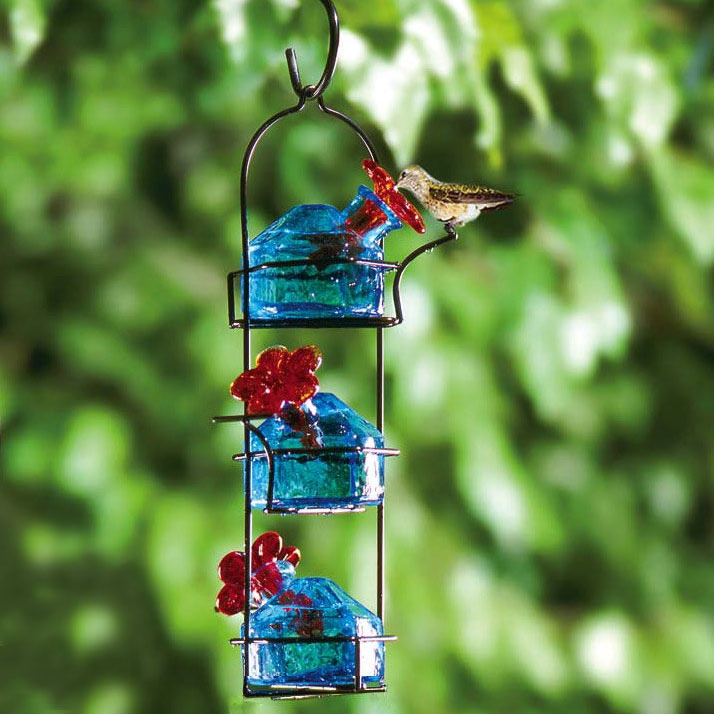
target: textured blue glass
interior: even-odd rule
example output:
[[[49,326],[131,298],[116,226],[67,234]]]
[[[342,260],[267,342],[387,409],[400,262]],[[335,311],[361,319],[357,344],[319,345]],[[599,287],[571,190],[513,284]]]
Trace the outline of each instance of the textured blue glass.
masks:
[[[360,186],[356,197],[344,211],[325,205],[301,205],[291,209],[249,243],[249,265],[253,267],[268,263],[310,259],[355,258],[366,260],[384,261],[384,253],[379,241],[391,230],[401,227],[401,223],[389,207],[364,186]],[[250,316],[255,319],[358,317],[379,317],[384,312],[384,267],[349,264],[327,264],[317,264],[294,267],[277,267],[262,269],[250,273]],[[354,229],[346,224],[368,204],[375,205],[382,219],[367,230]]]
[[[384,491],[384,456],[370,453],[354,453],[342,453],[274,455],[274,477],[273,506],[281,508],[320,509],[376,505],[381,502]],[[320,440],[323,447],[360,447],[384,448],[383,435],[372,425],[333,394],[319,392],[299,408],[307,415],[314,433]],[[273,449],[304,448],[302,433],[292,429],[281,416],[275,416],[262,423],[259,429]],[[269,471],[267,458],[260,456],[252,460],[252,507],[264,508],[267,504]],[[263,447],[258,437],[251,433],[251,451],[263,451]]]
[[[352,687],[355,683],[355,644],[351,642],[310,642],[305,633],[306,623],[317,636],[381,636],[383,632],[381,620],[328,578],[298,578],[259,609],[251,617],[251,636],[256,637],[280,637],[301,639],[295,643],[250,644],[247,660],[249,686],[255,690],[282,686],[305,687]],[[360,688],[378,687],[384,685],[384,642],[360,642]],[[308,599],[309,605],[293,604]]]

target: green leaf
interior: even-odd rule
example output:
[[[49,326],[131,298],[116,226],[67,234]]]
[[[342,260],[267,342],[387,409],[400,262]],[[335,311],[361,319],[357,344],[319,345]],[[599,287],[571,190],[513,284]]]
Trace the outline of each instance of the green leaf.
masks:
[[[666,140],[679,108],[679,96],[665,66],[656,58],[646,53],[635,53],[628,51],[607,58],[604,70],[597,79],[596,90],[615,125],[624,127],[638,141],[646,147],[660,146]]]
[[[400,23],[400,16],[394,0],[382,0],[367,5],[361,0],[340,0],[339,5],[340,20],[345,26],[359,30],[376,27],[392,28]]]
[[[693,255],[700,264],[710,266],[714,260],[714,173],[709,165],[692,156],[671,150],[665,149],[649,155],[649,163],[655,185],[659,195],[664,216],[672,227],[686,243]]]
[[[530,46],[525,42],[519,19],[508,4],[499,0],[483,2],[471,2],[478,27],[478,40],[475,46],[475,62],[479,76],[476,83],[473,101],[480,114],[481,124],[476,140],[478,145],[491,151],[492,162],[499,163],[498,147],[502,133],[502,121],[498,106],[487,78],[491,64],[495,61],[501,65],[505,81],[510,88],[524,99],[537,121],[543,124],[550,119],[550,109],[543,85],[538,75]]]
[[[523,46],[513,46],[502,49],[502,62],[505,80],[511,88],[523,97],[537,121],[544,123],[549,119],[550,111],[545,93],[537,75],[531,53]]]
[[[46,16],[40,0],[12,0],[9,17],[10,29],[14,45],[14,54],[18,64],[24,64],[43,40],[46,29]]]

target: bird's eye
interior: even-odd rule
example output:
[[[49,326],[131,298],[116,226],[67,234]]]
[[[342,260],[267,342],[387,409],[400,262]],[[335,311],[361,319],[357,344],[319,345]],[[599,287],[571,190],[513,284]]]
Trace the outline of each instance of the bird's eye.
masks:
[[[407,175],[407,171],[405,170],[403,170],[400,175],[400,180],[405,178]]]

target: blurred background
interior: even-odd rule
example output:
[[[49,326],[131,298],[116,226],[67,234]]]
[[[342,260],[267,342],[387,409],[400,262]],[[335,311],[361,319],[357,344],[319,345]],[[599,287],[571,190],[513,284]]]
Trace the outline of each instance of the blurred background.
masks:
[[[522,194],[515,205],[464,227],[459,241],[418,260],[404,278],[405,325],[387,332],[387,443],[403,450],[387,467],[387,631],[400,637],[388,647],[386,695],[281,703],[242,701],[240,655],[227,644],[240,622],[213,612],[219,557],[242,544],[241,470],[229,457],[243,447],[235,425],[211,426],[212,415],[237,413],[227,386],[241,370],[241,334],[227,328],[224,274],[240,266],[238,179],[245,143],[267,116],[294,103],[282,50],[294,45],[306,83],[320,77],[328,42],[325,9],[314,0],[4,0],[0,14],[0,521],[0,710],[5,713],[285,712],[710,714],[714,709],[714,319],[711,279],[714,244],[714,6],[705,0],[379,0],[337,0],[343,29],[337,73],[325,99],[362,122],[391,173],[416,162],[443,180],[476,181]],[[295,204],[318,202],[344,207],[364,180],[360,143],[347,129],[311,108],[275,128],[257,152],[249,189],[252,236]],[[357,516],[256,519],[256,531],[277,529],[303,552],[302,574],[330,576],[370,608],[374,603],[374,513]],[[372,419],[373,335],[367,331],[262,332],[255,345],[318,343],[324,351],[321,384]],[[398,259],[420,244],[419,236],[405,228],[388,236],[388,259]]]

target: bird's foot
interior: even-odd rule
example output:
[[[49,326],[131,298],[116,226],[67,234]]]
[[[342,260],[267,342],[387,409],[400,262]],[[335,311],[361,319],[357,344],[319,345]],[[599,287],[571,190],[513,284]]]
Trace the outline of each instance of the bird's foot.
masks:
[[[452,222],[451,221],[447,221],[444,225],[446,232],[451,236],[455,238],[458,238],[458,234]]]

